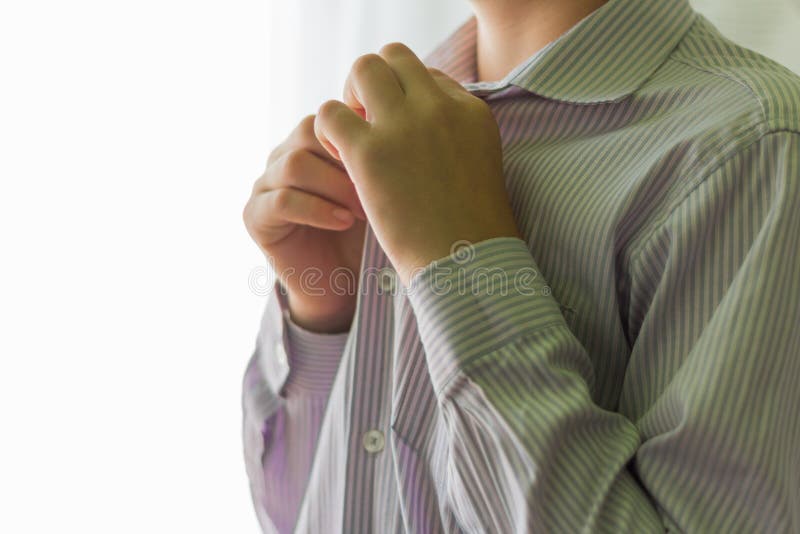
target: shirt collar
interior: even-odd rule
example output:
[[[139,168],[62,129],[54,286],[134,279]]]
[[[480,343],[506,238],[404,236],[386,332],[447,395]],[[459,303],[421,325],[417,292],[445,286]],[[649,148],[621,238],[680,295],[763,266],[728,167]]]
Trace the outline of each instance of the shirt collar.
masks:
[[[477,83],[476,62],[477,19],[473,15],[431,53],[424,59],[427,65],[438,68],[470,89],[499,89],[513,85],[549,99],[582,104],[618,101],[635,92],[666,59],[692,24],[696,14],[686,0],[610,0],[545,47],[512,70],[503,80],[489,83]]]

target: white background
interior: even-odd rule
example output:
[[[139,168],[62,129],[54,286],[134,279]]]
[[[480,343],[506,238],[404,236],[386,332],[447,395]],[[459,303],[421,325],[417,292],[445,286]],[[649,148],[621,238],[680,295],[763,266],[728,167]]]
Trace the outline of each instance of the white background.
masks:
[[[289,20],[279,4],[253,0],[141,0],[137,2],[28,0],[0,6],[0,488],[0,533],[59,532],[98,533],[188,532],[231,533],[258,531],[242,460],[240,394],[241,377],[253,347],[264,299],[248,289],[248,274],[265,262],[241,223],[241,209],[272,148],[305,113],[314,112],[323,99],[340,97],[338,89],[317,98],[314,109],[305,109],[291,96],[298,84],[279,71],[276,95],[270,95],[270,40],[289,56],[298,41],[269,39],[269,28],[287,31]],[[334,47],[315,43],[319,64],[296,64],[299,73],[321,68],[344,79],[343,60],[325,66]],[[420,40],[413,17],[391,39]],[[293,18],[293,33],[311,39],[316,33]],[[446,24],[425,41],[431,43],[450,29]],[[356,56],[342,48],[338,53],[349,64]]]
[[[261,172],[268,151],[266,3],[255,0],[24,1],[3,3],[0,9],[1,98],[0,283],[0,414],[0,533],[232,533],[257,531],[241,457],[240,378],[253,344],[262,301],[248,291],[248,271],[263,261],[243,229],[240,213],[252,180]]]
[[[269,151],[304,114],[313,112],[324,99],[337,98],[348,67],[357,54],[376,50],[382,43],[402,39],[423,55],[468,14],[468,1],[286,0],[141,0],[137,2],[30,0],[0,3],[0,423],[0,533],[78,532],[82,533],[203,532],[257,532],[241,456],[240,380],[253,345],[264,300],[249,289],[248,275],[265,262],[243,229],[240,214],[253,180],[260,174]],[[790,44],[770,37],[770,50],[789,57]],[[796,16],[788,7],[776,17]]]

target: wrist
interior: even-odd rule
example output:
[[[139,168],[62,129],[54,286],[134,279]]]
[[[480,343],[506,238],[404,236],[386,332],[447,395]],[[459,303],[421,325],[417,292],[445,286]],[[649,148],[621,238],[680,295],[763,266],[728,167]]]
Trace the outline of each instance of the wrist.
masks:
[[[429,241],[427,247],[423,250],[419,250],[415,255],[410,255],[402,261],[396,267],[399,276],[404,285],[408,287],[414,275],[423,270],[434,261],[441,260],[450,256],[463,259],[473,257],[475,244],[494,238],[505,237],[521,238],[517,227],[513,223],[502,228],[486,229],[460,233],[461,237],[451,237],[447,239],[440,240],[438,247]]]
[[[299,296],[288,291],[287,297],[290,319],[296,325],[310,332],[329,334],[335,334],[349,331],[355,311],[356,304],[354,296],[350,295],[338,296],[334,298],[327,296],[311,296],[307,295]]]

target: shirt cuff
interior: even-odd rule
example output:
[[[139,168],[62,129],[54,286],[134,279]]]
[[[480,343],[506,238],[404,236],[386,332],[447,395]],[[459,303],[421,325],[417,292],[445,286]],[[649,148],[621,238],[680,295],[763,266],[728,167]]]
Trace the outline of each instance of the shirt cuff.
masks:
[[[335,377],[348,335],[348,333],[326,334],[310,332],[291,321],[287,296],[279,280],[275,280],[262,321],[259,354],[259,364],[264,377],[270,388],[276,394],[285,395],[289,393],[316,395],[324,395],[328,393]]]
[[[289,371],[284,389],[288,392],[295,391],[307,394],[325,395],[329,393],[339,367],[340,361],[350,332],[332,334],[318,333],[307,330],[291,321],[287,314],[285,321],[286,331],[286,349],[289,367]]]
[[[412,278],[407,289],[408,298],[416,316],[420,337],[425,350],[432,382],[437,395],[442,395],[448,383],[462,370],[474,360],[507,344],[519,336],[531,333],[555,324],[565,324],[560,310],[524,240],[514,237],[497,237],[462,247],[450,255],[430,263]]]

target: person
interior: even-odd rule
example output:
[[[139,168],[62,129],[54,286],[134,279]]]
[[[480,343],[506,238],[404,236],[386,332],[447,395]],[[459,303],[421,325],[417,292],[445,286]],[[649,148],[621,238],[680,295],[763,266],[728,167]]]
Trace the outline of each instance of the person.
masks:
[[[684,0],[472,1],[474,14],[424,60],[398,42],[355,60],[340,100],[327,101],[274,150],[243,212],[247,229],[273,266],[276,278],[242,384],[244,458],[257,517],[265,532],[800,532],[800,97],[800,80],[787,69],[726,39]]]

